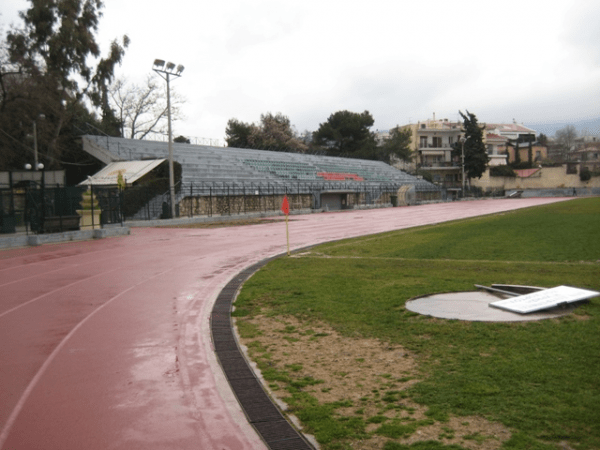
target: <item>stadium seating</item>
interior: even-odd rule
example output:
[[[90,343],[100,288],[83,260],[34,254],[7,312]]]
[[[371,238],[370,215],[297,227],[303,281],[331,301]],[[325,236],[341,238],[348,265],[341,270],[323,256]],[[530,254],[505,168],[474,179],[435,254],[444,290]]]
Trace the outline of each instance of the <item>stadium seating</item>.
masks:
[[[272,185],[284,186],[300,183],[336,183],[358,187],[384,184],[403,185],[414,185],[417,191],[426,191],[437,190],[437,187],[426,181],[409,175],[382,162],[346,158],[224,147],[215,147],[173,143],[174,160],[182,164],[182,181],[183,185],[214,183],[237,183],[241,185],[261,186]],[[113,154],[113,160],[136,160],[168,157],[168,146],[166,142],[148,141],[87,135],[82,137]]]

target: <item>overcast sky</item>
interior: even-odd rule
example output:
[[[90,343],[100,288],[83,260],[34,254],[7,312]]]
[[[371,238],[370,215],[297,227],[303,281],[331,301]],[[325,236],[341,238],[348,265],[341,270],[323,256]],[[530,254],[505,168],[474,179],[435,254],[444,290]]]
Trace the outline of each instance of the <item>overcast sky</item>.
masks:
[[[376,121],[373,129],[385,129],[433,117],[458,120],[458,110],[474,112],[481,122],[571,122],[600,116],[600,2],[596,0],[547,1],[529,0],[494,2],[475,0],[384,1],[324,0],[212,0],[184,0],[156,1],[106,0],[98,38],[106,51],[110,41],[127,33],[132,41],[118,74],[142,83],[156,57],[186,66],[182,76],[171,85],[188,100],[184,107],[185,120],[174,124],[174,134],[223,140],[227,121],[232,117],[247,122],[258,122],[262,112],[282,113],[288,116],[299,132],[316,130],[331,114],[339,110],[370,111]],[[27,8],[28,2],[21,0],[3,0],[1,21],[5,31],[11,23],[21,24],[16,12]]]

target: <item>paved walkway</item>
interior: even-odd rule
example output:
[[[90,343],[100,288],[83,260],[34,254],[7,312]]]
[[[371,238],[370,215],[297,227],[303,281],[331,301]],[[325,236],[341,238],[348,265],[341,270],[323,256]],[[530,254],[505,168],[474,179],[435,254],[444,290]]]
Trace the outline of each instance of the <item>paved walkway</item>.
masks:
[[[90,450],[101,449],[200,449],[237,450],[266,448],[242,414],[218,365],[211,345],[208,318],[218,292],[234,275],[246,267],[265,258],[285,252],[285,224],[281,223],[214,229],[133,229],[131,236],[0,251],[0,449]],[[568,199],[546,198],[462,202],[384,209],[294,216],[290,222],[290,244],[294,248],[340,239],[550,203]]]

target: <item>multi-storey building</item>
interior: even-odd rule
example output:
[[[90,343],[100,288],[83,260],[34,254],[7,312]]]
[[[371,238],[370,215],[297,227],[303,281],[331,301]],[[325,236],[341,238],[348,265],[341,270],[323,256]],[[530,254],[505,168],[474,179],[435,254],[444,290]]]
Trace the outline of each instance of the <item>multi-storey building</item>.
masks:
[[[433,181],[437,183],[452,184],[460,184],[461,168],[461,162],[452,158],[452,145],[460,141],[463,134],[461,122],[452,122],[447,119],[437,120],[435,118],[424,121],[403,126],[402,129],[410,129],[412,134],[411,146],[415,154],[417,166],[422,169],[431,173],[433,177]]]
[[[502,165],[507,165],[507,153],[506,146],[507,138],[492,132],[486,131],[485,136],[486,149],[489,159],[488,166]]]
[[[417,167],[432,174],[434,183],[455,184],[460,183],[462,162],[456,157],[452,158],[452,150],[453,144],[458,143],[463,136],[462,122],[452,122],[447,119],[435,120],[435,114],[433,119],[403,126],[402,129],[410,129],[412,134],[411,146],[415,154],[415,160]],[[510,124],[484,124],[484,140],[489,158],[489,166],[507,164],[508,153],[507,142],[518,143],[523,147],[529,142],[534,142],[538,136],[536,131],[514,121]]]

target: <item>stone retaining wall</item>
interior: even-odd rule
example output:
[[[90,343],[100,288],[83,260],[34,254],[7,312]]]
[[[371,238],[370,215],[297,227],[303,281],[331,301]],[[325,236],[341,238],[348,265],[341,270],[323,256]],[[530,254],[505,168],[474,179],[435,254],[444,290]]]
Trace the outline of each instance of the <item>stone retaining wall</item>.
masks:
[[[283,195],[269,195],[265,196],[251,195],[231,196],[189,196],[184,198],[179,204],[179,212],[180,216],[240,215],[238,214],[256,213],[268,211],[276,211],[280,209],[283,201]],[[303,210],[312,208],[312,194],[292,194],[288,196],[291,211],[296,210]]]

